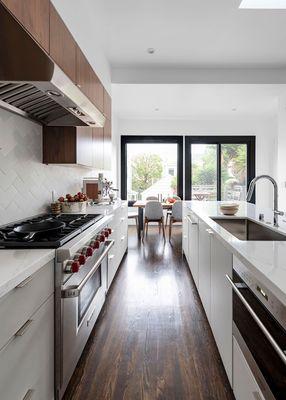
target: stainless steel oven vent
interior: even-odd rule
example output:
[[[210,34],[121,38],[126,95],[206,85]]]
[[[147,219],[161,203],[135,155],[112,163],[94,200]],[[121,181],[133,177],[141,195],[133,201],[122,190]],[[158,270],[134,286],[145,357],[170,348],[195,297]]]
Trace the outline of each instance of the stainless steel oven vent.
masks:
[[[104,127],[105,117],[77,86],[57,65],[49,56],[32,38],[13,17],[1,3],[0,6],[0,102],[0,106],[23,116],[37,121],[45,125],[58,126],[85,126]]]

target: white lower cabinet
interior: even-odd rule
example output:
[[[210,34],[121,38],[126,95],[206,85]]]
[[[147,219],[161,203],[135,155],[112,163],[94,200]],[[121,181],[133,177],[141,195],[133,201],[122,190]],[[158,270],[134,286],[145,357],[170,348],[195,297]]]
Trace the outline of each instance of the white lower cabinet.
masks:
[[[182,214],[183,221],[182,228],[182,236],[183,234],[182,241],[182,249],[188,262],[189,262],[189,247],[188,228],[188,208],[184,201],[183,205]]]
[[[189,267],[196,285],[198,288],[199,278],[199,267],[198,244],[199,235],[198,226],[198,218],[191,214],[187,217],[188,223],[188,259]]]
[[[22,328],[12,336],[10,340],[2,349],[0,353],[0,398],[4,400],[22,400],[26,399],[37,400],[50,400],[54,399],[54,303],[53,294],[34,314],[33,314]]]
[[[128,243],[128,211],[127,202],[124,202],[119,208],[115,210],[112,221],[111,221],[110,225],[113,231],[109,239],[113,239],[115,242],[109,253],[108,260],[107,283],[107,291],[111,285],[123,257],[127,249]]]
[[[233,390],[236,400],[265,400],[253,375],[243,354],[235,338],[233,336]]]
[[[199,261],[198,278],[198,289],[202,303],[209,321],[211,316],[211,259],[210,248],[211,232],[207,225],[201,220],[199,220],[199,236],[198,257]]]
[[[210,322],[213,334],[225,368],[229,380],[232,385],[232,289],[226,278],[226,274],[232,277],[232,253],[226,249],[220,241],[213,235],[211,237],[211,252],[210,256],[211,260],[211,296],[210,300],[211,306],[211,317]]]

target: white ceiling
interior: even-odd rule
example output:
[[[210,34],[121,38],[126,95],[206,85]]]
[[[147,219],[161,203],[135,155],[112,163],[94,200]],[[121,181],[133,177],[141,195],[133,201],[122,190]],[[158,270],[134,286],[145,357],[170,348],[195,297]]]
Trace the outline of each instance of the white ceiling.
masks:
[[[286,56],[285,46],[286,38],[286,10],[253,10],[239,9],[240,0],[146,0],[142,1],[128,0],[85,0],[89,3],[90,11],[95,17],[95,24],[99,23],[102,28],[102,45],[112,66],[162,66],[166,67],[179,66],[229,67],[286,66]],[[156,48],[155,54],[149,55],[145,50],[150,47]]]
[[[210,119],[252,117],[271,117],[276,115],[278,104],[278,97],[286,92],[286,85],[210,85],[198,84],[199,85],[158,84],[133,85],[123,84],[119,85],[115,84],[112,86],[113,100],[113,109],[119,118],[164,119]]]

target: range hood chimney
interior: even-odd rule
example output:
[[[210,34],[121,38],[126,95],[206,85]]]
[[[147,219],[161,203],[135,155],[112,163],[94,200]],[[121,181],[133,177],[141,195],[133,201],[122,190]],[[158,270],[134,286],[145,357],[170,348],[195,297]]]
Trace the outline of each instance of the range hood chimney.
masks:
[[[0,107],[4,108],[28,118],[35,120],[45,125],[54,126],[83,126],[104,127],[105,117],[96,107],[81,91],[76,85],[54,62],[21,26],[6,9],[2,4],[0,6]]]

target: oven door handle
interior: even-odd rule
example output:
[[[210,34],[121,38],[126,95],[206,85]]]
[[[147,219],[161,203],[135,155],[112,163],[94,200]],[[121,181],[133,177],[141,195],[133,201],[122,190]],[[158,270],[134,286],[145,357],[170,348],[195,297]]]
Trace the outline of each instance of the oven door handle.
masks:
[[[95,273],[101,264],[103,260],[107,255],[110,250],[114,244],[114,240],[112,240],[105,242],[106,244],[106,248],[97,260],[92,268],[84,278],[79,284],[79,285],[74,286],[70,286],[65,289],[62,290],[61,295],[62,298],[72,298],[77,297],[79,296],[81,291],[85,285],[92,277]]]
[[[275,351],[286,366],[286,356],[285,354],[271,334],[251,307],[240,292],[235,284],[228,274],[227,276],[226,274],[227,281],[228,280],[232,287],[234,291],[249,312],[252,317],[260,328],[263,333],[270,343]]]

